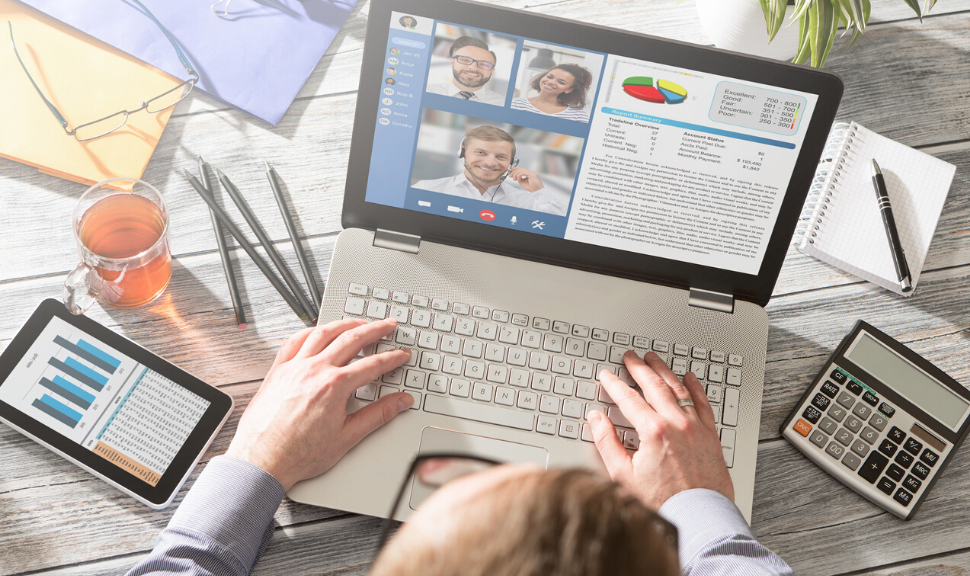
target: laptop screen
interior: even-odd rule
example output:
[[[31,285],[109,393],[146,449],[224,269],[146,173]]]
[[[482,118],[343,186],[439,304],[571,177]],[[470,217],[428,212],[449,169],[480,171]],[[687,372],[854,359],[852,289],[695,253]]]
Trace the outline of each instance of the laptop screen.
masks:
[[[817,101],[816,95],[653,62],[586,50],[579,45],[557,44],[470,26],[467,22],[443,22],[417,14],[393,12],[388,38],[365,201],[466,221],[481,226],[495,226],[747,274],[759,272]]]

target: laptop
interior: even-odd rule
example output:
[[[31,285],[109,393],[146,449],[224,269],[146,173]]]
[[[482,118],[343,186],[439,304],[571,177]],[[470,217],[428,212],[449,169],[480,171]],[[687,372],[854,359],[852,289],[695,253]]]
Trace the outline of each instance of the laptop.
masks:
[[[532,461],[546,467],[603,467],[584,418],[591,408],[607,412],[628,450],[637,449],[638,436],[595,378],[605,368],[635,387],[620,358],[627,349],[661,354],[678,376],[692,370],[706,387],[741,512],[751,519],[768,331],[767,305],[841,98],[842,81],[832,73],[532,13],[455,0],[373,0],[370,8],[343,209],[343,230],[336,241],[319,320],[397,318],[397,332],[362,353],[406,346],[414,351],[409,364],[358,390],[347,406],[351,412],[388,393],[406,391],[415,398],[414,407],[365,439],[326,474],[294,485],[287,495],[298,502],[385,517],[414,455],[429,452],[471,453],[504,461]],[[395,515],[405,520],[425,495],[413,492]]]

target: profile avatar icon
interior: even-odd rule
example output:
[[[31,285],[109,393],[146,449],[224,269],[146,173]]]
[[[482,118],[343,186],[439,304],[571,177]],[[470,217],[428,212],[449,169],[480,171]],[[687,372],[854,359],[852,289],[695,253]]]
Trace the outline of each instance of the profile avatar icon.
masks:
[[[416,28],[417,24],[417,20],[411,16],[407,15],[400,18],[399,23],[405,28],[412,30]]]
[[[388,67],[386,71],[387,74],[392,76],[396,75],[396,69],[393,67]]]
[[[394,85],[396,82],[394,78],[386,78],[384,82],[388,85]]]
[[[395,55],[399,55],[400,51],[398,48],[394,47],[393,46],[390,50],[390,53]]]

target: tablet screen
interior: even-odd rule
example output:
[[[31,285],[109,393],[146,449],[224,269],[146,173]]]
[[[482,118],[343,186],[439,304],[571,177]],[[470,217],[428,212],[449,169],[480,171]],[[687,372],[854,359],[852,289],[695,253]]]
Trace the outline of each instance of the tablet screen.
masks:
[[[212,403],[54,315],[0,387],[0,400],[155,488]]]

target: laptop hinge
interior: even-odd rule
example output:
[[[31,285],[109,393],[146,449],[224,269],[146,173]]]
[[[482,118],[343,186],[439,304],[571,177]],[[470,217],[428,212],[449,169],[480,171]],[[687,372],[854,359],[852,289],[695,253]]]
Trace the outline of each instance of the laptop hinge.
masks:
[[[688,305],[692,306],[732,314],[734,310],[734,295],[693,288],[689,291]]]
[[[375,235],[373,245],[379,247],[410,253],[417,254],[419,250],[421,238],[418,236],[402,233],[381,229],[377,229]]]

